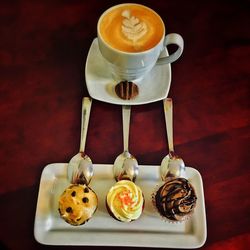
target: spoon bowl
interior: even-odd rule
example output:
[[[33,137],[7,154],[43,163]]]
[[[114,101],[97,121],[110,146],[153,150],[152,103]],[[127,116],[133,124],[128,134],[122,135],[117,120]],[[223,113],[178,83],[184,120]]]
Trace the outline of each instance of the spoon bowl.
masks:
[[[79,153],[73,157],[70,161],[68,165],[67,172],[68,179],[70,183],[75,184],[84,184],[88,185],[92,178],[93,174],[93,165],[91,160],[89,156],[85,154],[85,146],[87,134],[88,125],[89,121],[91,106],[92,102],[91,98],[85,97],[84,96],[82,103],[81,133],[80,148]]]
[[[185,170],[185,164],[182,158],[181,158],[174,152],[173,135],[173,108],[172,99],[170,98],[166,98],[163,102],[164,108],[164,112],[166,127],[167,135],[168,139],[169,153],[168,155],[164,157],[161,163],[160,170],[160,174],[163,181],[164,181],[169,177],[181,177],[185,178],[186,175]]]
[[[138,174],[138,163],[134,156],[129,153],[130,152],[125,151],[117,157],[114,163],[114,174],[116,181],[124,180],[125,179],[130,180],[134,182]]]
[[[70,161],[70,162],[68,166],[68,175],[69,179],[72,184],[84,184],[88,185],[92,178],[94,170],[93,171],[93,166],[92,161],[89,156],[83,153],[79,153],[73,157]]]
[[[123,126],[123,134],[124,152],[119,155],[116,159],[114,163],[113,170],[116,181],[118,181],[126,179],[134,182],[135,181],[139,171],[138,164],[138,163],[135,157],[129,153],[128,149],[129,129],[130,119],[131,107],[129,106],[125,106],[125,104],[122,108]]]
[[[179,157],[176,155],[171,155],[171,157],[168,153],[168,155],[164,157],[161,163],[161,169],[160,167],[161,173],[160,173],[162,180],[166,181],[165,180],[166,178],[171,177],[185,177],[185,164],[183,160]]]

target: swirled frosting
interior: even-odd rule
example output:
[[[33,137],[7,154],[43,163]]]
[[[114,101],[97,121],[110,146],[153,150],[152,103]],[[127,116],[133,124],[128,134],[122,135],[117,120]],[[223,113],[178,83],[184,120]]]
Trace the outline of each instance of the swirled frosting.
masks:
[[[131,181],[127,180],[121,180],[116,183],[108,192],[106,200],[108,208],[114,217],[123,222],[129,222],[133,220],[135,220],[139,218],[142,212],[143,208],[144,200],[141,189]]]
[[[196,197],[195,191],[193,187],[189,182],[189,181],[183,178],[170,178],[159,188],[155,195],[155,205],[161,215],[166,218],[173,221],[182,221],[186,219],[190,216],[194,209],[196,205],[197,195]]]

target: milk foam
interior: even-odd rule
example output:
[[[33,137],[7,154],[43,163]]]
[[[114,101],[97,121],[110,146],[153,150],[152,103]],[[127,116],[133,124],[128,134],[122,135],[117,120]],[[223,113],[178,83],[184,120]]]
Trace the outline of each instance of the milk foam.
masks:
[[[106,43],[112,47],[121,51],[128,52],[138,52],[145,51],[152,48],[158,44],[162,38],[164,34],[164,25],[159,15],[152,10],[142,5],[134,4],[123,4],[116,7],[112,8],[103,14],[99,21],[99,34]]]
[[[136,45],[137,41],[140,39],[147,33],[148,29],[148,28],[145,22],[140,21],[139,18],[135,17],[136,16],[131,16],[131,14],[129,10],[125,10],[121,13],[124,18],[122,22],[122,26],[121,28],[122,32],[125,36],[128,39],[133,41],[134,47],[138,47],[138,45]]]

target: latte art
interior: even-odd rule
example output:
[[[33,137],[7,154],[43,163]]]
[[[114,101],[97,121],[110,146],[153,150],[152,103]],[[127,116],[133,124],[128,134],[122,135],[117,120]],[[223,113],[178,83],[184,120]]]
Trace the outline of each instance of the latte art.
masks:
[[[147,25],[143,22],[142,22],[136,17],[131,15],[129,10],[126,10],[122,12],[122,16],[125,17],[125,18],[122,23],[122,31],[123,33],[128,39],[133,41],[134,45],[135,46],[136,46],[136,42],[141,38],[147,33]]]
[[[163,22],[158,14],[152,10],[145,6],[138,4],[122,4],[106,11],[99,20],[98,25],[98,32],[102,39],[111,47],[120,51],[125,52],[140,52],[148,50],[156,46],[162,39],[164,35],[165,31]]]

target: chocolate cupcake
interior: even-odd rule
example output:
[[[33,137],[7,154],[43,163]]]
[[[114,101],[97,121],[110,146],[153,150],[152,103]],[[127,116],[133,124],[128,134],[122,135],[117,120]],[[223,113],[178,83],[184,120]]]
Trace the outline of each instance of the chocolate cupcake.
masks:
[[[114,186],[112,186],[107,195],[106,200],[106,206],[109,213],[113,218],[122,222],[130,222],[138,219],[143,211],[144,203],[144,198],[141,189],[133,182],[129,180],[122,180],[117,182]]]
[[[91,188],[86,185],[76,184],[72,184],[62,193],[59,199],[59,204],[58,210],[60,214],[61,217],[68,223],[75,226],[81,225],[83,224],[90,219],[96,210],[97,209],[98,201],[97,197],[95,193]]]
[[[187,220],[192,214],[196,205],[197,196],[196,196],[194,188],[187,179],[183,178],[168,178],[166,182],[153,194],[153,201],[154,205],[161,216],[172,222],[176,222],[183,221]]]

